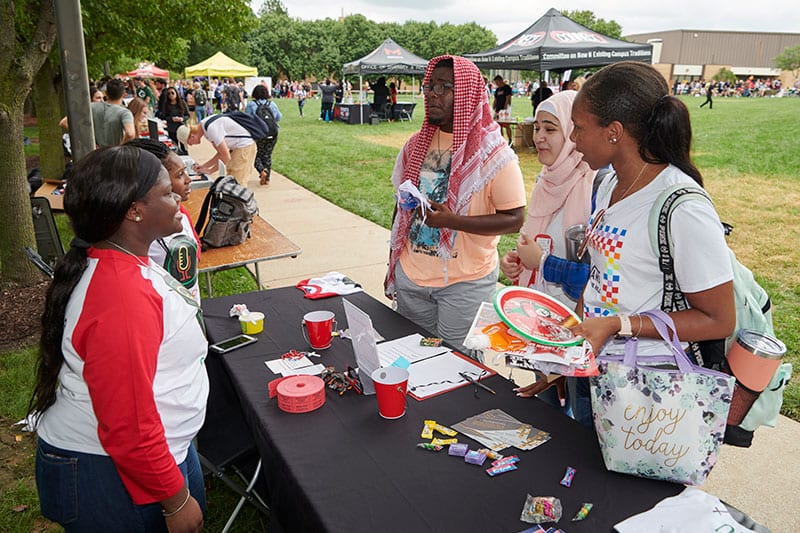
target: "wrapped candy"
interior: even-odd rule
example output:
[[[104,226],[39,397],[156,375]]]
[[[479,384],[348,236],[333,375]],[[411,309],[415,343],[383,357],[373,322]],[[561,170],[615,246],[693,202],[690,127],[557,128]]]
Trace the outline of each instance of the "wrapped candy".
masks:
[[[560,500],[555,497],[534,497],[528,494],[521,514],[520,520],[531,523],[558,522],[562,515],[562,506]]]
[[[577,513],[570,521],[580,521],[584,520],[589,513],[593,506],[593,503],[584,503]]]

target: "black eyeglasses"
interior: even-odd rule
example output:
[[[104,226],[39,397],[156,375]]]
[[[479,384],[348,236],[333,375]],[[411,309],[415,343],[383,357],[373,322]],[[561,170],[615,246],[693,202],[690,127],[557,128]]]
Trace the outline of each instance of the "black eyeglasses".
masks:
[[[422,85],[422,89],[424,94],[428,94],[432,93],[438,96],[444,95],[445,91],[454,89],[454,84],[450,83],[431,84]]]

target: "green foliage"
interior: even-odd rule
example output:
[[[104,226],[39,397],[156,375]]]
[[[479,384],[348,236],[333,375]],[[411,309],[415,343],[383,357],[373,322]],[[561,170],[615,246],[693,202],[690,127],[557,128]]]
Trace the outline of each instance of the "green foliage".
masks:
[[[737,78],[735,74],[729,69],[725,67],[723,67],[714,75],[713,79],[720,81],[727,82],[735,83]]]
[[[244,64],[250,65],[250,49],[246,42],[239,40],[228,40],[221,42],[214,39],[208,40],[202,36],[195,36],[190,43],[188,49],[185,61],[165,62],[162,68],[170,68],[176,70],[176,77],[182,77],[184,69],[188,66],[194,65],[205,60],[220,51],[232,59]]]
[[[605,19],[597,18],[592,10],[561,10],[562,14],[574,21],[594,31],[616,39],[622,39],[622,28],[620,24],[613,20],[606,21]]]
[[[304,79],[340,78],[342,66],[373,51],[378,44],[388,37],[415,54],[427,59],[442,54],[461,54],[486,48],[497,44],[493,33],[473,23],[454,25],[447,23],[438,26],[435,22],[376,23],[359,14],[346,16],[340,20],[329,19],[308,21],[293,18],[283,9],[261,9],[258,27],[244,38],[250,51],[250,63],[257,67],[260,74],[275,78]]]
[[[791,71],[796,79],[800,74],[800,45],[785,48],[780,54],[775,57],[773,61],[776,67],[784,70]]]
[[[109,61],[113,72],[132,70],[139,60],[148,60],[166,69],[181,70],[188,65],[188,54],[191,35],[207,36],[210,40],[220,35],[230,37],[219,41],[234,41],[253,26],[255,18],[247,0],[227,0],[223,2],[210,2],[203,0],[186,0],[179,2],[165,2],[158,0],[83,0],[81,4],[87,60],[90,76],[99,77],[103,71],[103,62]],[[133,62],[120,65],[119,57],[134,58]]]

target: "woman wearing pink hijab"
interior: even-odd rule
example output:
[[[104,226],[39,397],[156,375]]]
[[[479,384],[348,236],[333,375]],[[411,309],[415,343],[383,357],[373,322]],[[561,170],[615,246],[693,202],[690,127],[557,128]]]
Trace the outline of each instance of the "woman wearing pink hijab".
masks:
[[[500,265],[502,272],[517,285],[535,287],[555,298],[570,308],[575,308],[587,279],[588,265],[565,260],[567,250],[565,231],[576,224],[586,224],[590,214],[593,182],[596,174],[582,158],[570,136],[573,129],[571,117],[572,106],[577,91],[561,91],[541,103],[536,109],[533,138],[543,167],[532,192],[526,220],[521,230],[517,249],[504,254]],[[533,396],[547,387],[543,379],[518,390],[519,396]]]
[[[574,263],[566,264],[558,259],[567,255],[565,231],[572,226],[586,223],[590,215],[592,187],[596,172],[591,170],[569,138],[572,131],[571,110],[577,91],[563,91],[541,103],[536,112],[534,124],[534,138],[539,160],[544,166],[531,194],[526,221],[521,230],[517,250],[509,252],[501,259],[501,269],[509,279],[522,286],[533,286],[535,282],[537,287],[571,308],[577,303],[586,280],[585,267]],[[544,279],[537,279],[543,273]]]

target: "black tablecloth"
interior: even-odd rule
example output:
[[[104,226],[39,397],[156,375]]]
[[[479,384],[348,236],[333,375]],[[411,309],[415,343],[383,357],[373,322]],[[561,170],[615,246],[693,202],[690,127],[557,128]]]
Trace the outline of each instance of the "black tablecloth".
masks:
[[[370,115],[372,112],[371,106],[367,103],[361,104],[357,104],[335,104],[335,115],[342,121],[351,124],[368,124],[370,121]]]
[[[318,300],[303,299],[301,290],[289,287],[203,301],[210,343],[238,334],[238,321],[227,317],[232,303],[245,303],[250,310],[265,313],[265,331],[258,335],[259,342],[219,357],[240,399],[244,416],[262,456],[274,519],[287,531],[415,531],[515,532],[529,527],[519,519],[526,495],[560,497],[565,513],[558,525],[567,531],[611,531],[615,523],[683,490],[682,486],[608,472],[604,466],[595,434],[538,400],[516,398],[512,384],[499,375],[483,381],[498,392],[494,396],[482,391],[476,399],[472,387],[464,387],[421,402],[409,399],[407,413],[399,420],[384,420],[379,416],[374,396],[360,396],[349,390],[343,397],[328,389],[324,407],[306,414],[287,414],[278,409],[276,400],[268,400],[267,383],[275,377],[263,363],[291,349],[307,349],[300,327],[302,316],[311,310],[333,310],[340,327],[347,326],[341,297]],[[426,418],[450,426],[472,415],[496,408],[550,433],[552,439],[533,451],[522,452],[510,447],[502,453],[520,455],[519,470],[489,478],[484,468],[464,463],[462,458],[448,456],[446,450],[436,453],[416,448]],[[420,329],[363,292],[345,297],[372,316],[374,327],[388,340],[416,332]],[[341,369],[355,361],[349,340],[335,338],[331,347],[322,352],[321,363]],[[585,501],[595,505],[585,522],[569,522]],[[577,470],[571,489],[559,484],[568,465]],[[460,440],[476,450],[481,445],[461,435]]]

